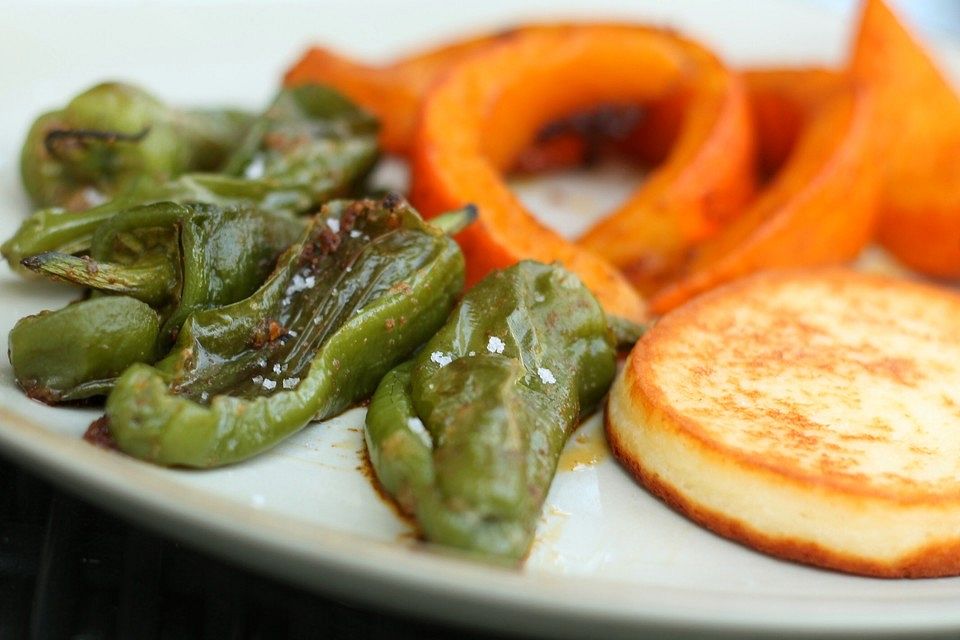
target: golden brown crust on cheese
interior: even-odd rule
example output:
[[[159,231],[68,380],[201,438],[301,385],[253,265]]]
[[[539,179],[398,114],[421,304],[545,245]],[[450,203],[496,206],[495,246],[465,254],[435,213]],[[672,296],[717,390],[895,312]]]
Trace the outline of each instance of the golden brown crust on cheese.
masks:
[[[611,452],[627,469],[640,482],[652,493],[673,509],[717,534],[773,556],[788,560],[854,574],[885,578],[928,578],[960,575],[960,540],[930,545],[894,563],[882,563],[837,553],[817,544],[792,538],[774,538],[752,528],[748,524],[722,514],[705,509],[688,499],[645,469],[621,443],[606,420],[606,430]]]
[[[637,345],[611,395],[607,415],[608,440],[616,457],[650,490],[680,512],[720,534],[779,557],[853,573],[886,577],[928,577],[960,574],[960,296],[932,286],[838,270],[760,275],[716,290],[667,315]],[[763,504],[751,505],[748,495],[757,495]]]

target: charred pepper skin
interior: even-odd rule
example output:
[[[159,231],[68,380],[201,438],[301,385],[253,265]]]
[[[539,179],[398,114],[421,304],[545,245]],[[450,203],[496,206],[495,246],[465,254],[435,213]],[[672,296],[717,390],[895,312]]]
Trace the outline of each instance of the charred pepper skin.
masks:
[[[159,321],[157,314],[146,304],[133,298],[122,296],[106,296],[78,302],[61,309],[26,317],[17,322],[9,335],[9,356],[18,385],[31,397],[49,404],[78,400],[108,393],[116,377],[133,363],[155,361]]]
[[[596,407],[614,378],[616,367],[616,341],[602,308],[576,276],[561,267],[527,261],[489,275],[468,292],[445,325],[412,360],[391,371],[379,385],[367,413],[365,436],[370,458],[379,480],[405,511],[415,516],[427,540],[501,562],[518,562],[527,552],[564,443],[581,418]]]
[[[113,82],[98,84],[73,98],[63,109],[42,115],[31,126],[21,151],[21,174],[24,186],[37,207],[59,206],[72,210],[85,209],[130,188],[136,183],[160,184],[188,171],[210,171],[219,169],[240,142],[254,119],[251,115],[235,110],[184,110],[170,107],[140,88],[124,83]]]
[[[105,406],[111,434],[121,451],[163,465],[211,467],[240,461],[268,448],[316,419],[331,417],[370,395],[384,374],[407,357],[442,325],[463,287],[464,261],[457,244],[440,230],[426,224],[400,197],[387,197],[383,201],[335,202],[326,206],[312,222],[301,241],[281,257],[276,271],[255,294],[233,305],[196,313],[186,321],[172,353],[154,367],[135,364],[120,377]]]
[[[291,216],[313,213],[328,199],[353,195],[378,159],[377,121],[335,92],[322,87],[306,85],[281,91],[267,110],[254,123],[218,173],[186,173],[166,182],[159,183],[151,179],[132,180],[129,188],[116,194],[112,200],[80,212],[73,212],[61,207],[41,208],[23,222],[15,235],[0,246],[0,253],[15,270],[23,259],[45,252],[78,253],[88,252],[95,230],[106,221],[136,206],[164,201],[179,203],[201,202],[226,208],[239,205],[254,206],[265,212]]]

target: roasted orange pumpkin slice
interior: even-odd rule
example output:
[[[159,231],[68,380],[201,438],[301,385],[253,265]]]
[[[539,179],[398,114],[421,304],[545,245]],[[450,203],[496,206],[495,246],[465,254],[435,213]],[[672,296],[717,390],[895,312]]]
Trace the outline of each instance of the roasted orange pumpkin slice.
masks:
[[[313,83],[326,84],[334,87],[377,116],[381,124],[380,141],[385,150],[397,154],[404,154],[408,151],[421,101],[427,90],[446,69],[473,53],[499,41],[499,35],[486,35],[454,42],[408,56],[385,65],[374,65],[358,61],[322,47],[315,47],[308,50],[297,63],[286,72],[284,79],[286,85]]]
[[[720,224],[709,204],[713,200],[743,200],[750,189],[752,140],[746,102],[739,80],[702,48],[671,33],[643,27],[616,25],[556,25],[518,29],[498,44],[469,57],[454,67],[430,90],[423,105],[412,151],[412,201],[428,216],[472,201],[480,210],[479,222],[457,237],[468,256],[468,282],[475,282],[489,271],[527,257],[547,262],[558,260],[580,275],[609,311],[635,318],[642,308],[639,298],[609,259],[635,262],[657,252],[679,252]],[[502,177],[546,124],[600,105],[650,104],[692,89],[703,92],[688,105],[690,110],[669,158],[612,217],[613,224],[625,227],[611,243],[589,249],[569,242],[535,220],[509,189]]]
[[[882,204],[878,225],[878,241],[909,267],[933,276],[960,277],[960,99],[923,47],[909,32],[882,0],[866,0],[850,63],[850,73],[854,81],[872,89],[876,95],[877,109],[871,133],[876,140],[875,161],[883,166]]]
[[[774,175],[745,213],[714,237],[696,248],[682,272],[651,299],[651,309],[660,314],[712,287],[761,269],[835,264],[854,258],[872,237],[877,206],[878,179],[871,141],[872,101],[868,92],[851,87],[839,73],[816,69],[755,71],[746,74],[757,129],[761,164]]]

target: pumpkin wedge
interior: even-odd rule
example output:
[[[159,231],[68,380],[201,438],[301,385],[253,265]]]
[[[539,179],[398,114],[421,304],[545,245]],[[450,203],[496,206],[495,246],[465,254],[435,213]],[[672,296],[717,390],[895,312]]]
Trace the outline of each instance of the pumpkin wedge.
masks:
[[[498,41],[500,36],[495,34],[464,39],[419,52],[384,65],[368,64],[348,57],[327,48],[312,47],[284,75],[284,84],[288,86],[310,83],[326,84],[334,87],[375,115],[381,123],[380,143],[387,152],[404,155],[408,150],[422,98],[437,77],[451,66],[473,53]]]
[[[875,156],[883,167],[883,194],[878,226],[878,241],[907,266],[929,275],[960,278],[960,98],[926,51],[882,0],[866,0],[849,65],[851,77],[857,82],[872,89],[876,95],[877,107],[872,133],[877,141]]]
[[[631,261],[665,247],[674,252],[719,223],[708,202],[742,200],[750,190],[752,139],[746,101],[739,80],[702,48],[671,33],[643,27],[616,25],[558,25],[521,28],[498,44],[475,54],[451,69],[429,92],[422,108],[412,151],[412,202],[428,216],[470,202],[479,206],[479,221],[458,236],[468,259],[468,285],[492,270],[526,258],[549,262],[558,260],[577,273],[611,313],[635,318],[642,308],[639,297],[612,264],[598,256],[616,261],[627,250]],[[647,104],[671,96],[689,86],[705,86],[666,166],[642,185],[626,204],[610,216],[626,229],[610,244],[589,248],[573,244],[535,220],[506,185],[503,176],[545,124],[603,105]],[[676,207],[647,207],[651,200]]]
[[[819,69],[753,71],[745,74],[757,125],[760,161],[775,174],[744,214],[711,239],[696,248],[681,274],[654,295],[650,302],[653,312],[663,313],[702,292],[720,284],[762,269],[836,264],[854,258],[872,237],[877,206],[878,178],[871,146],[872,99],[868,92],[851,87],[840,74]]]
[[[738,75],[721,72],[719,62],[709,53],[686,42],[686,52],[702,72],[690,74],[668,95],[653,103],[646,117],[624,146],[631,155],[648,162],[659,162],[643,184],[619,209],[601,220],[577,241],[581,246],[600,252],[629,275],[641,289],[676,266],[692,246],[711,236],[739,214],[754,192],[753,154],[754,138],[744,88]]]

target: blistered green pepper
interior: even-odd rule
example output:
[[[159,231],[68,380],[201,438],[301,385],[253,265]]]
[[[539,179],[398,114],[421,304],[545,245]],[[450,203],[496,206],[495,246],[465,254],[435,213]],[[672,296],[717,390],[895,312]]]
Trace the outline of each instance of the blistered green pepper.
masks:
[[[51,404],[106,394],[118,374],[134,363],[155,360],[159,321],[157,314],[144,302],[125,296],[106,296],[75,303],[59,310],[26,317],[17,322],[9,335],[9,354],[16,380],[29,397]]]
[[[170,107],[140,88],[128,84],[112,82],[99,84],[73,98],[64,109],[44,114],[32,124],[21,152],[21,172],[24,186],[36,206],[57,206],[72,210],[86,209],[132,187],[138,183],[157,185],[187,171],[217,170],[240,142],[253,120],[252,116],[235,110],[183,110]]]
[[[374,165],[378,156],[376,121],[337,93],[323,87],[307,85],[281,91],[271,106],[251,127],[245,138],[228,160],[221,173],[188,173],[161,184],[143,180],[108,202],[82,212],[71,212],[61,208],[41,209],[25,220],[17,232],[0,247],[0,253],[15,270],[24,258],[44,252],[80,253],[88,251],[94,232],[105,221],[137,205],[163,201],[182,203],[199,202],[221,206],[252,205],[263,211],[280,215],[295,215],[313,212],[329,199],[351,194]]]
[[[268,210],[282,210],[294,213],[310,213],[329,199],[351,195],[373,167],[379,155],[377,120],[334,90],[321,85],[305,85],[282,90],[267,110],[255,123],[240,146],[228,160],[218,179],[208,176],[195,176],[196,183],[220,197],[249,200]]]
[[[335,202],[326,206],[312,222],[302,239],[281,258],[276,271],[254,295],[233,305],[196,313],[186,321],[172,353],[154,367],[135,364],[120,377],[105,406],[111,433],[121,451],[159,464],[209,467],[239,461],[260,452],[305,426],[311,420],[332,416],[371,394],[384,374],[429,338],[443,324],[464,282],[464,261],[457,245],[439,229],[425,223],[400,197],[387,197],[383,201]]]
[[[208,204],[162,202],[133,208],[107,220],[96,229],[88,256],[78,257],[66,253],[48,252],[25,259],[22,264],[30,269],[48,276],[100,291],[131,296],[146,302],[161,312],[164,322],[161,336],[169,345],[188,315],[198,310],[226,305],[245,298],[256,290],[271,272],[279,255],[303,233],[303,221],[285,215],[269,213],[248,205],[224,208]]]
[[[379,385],[367,413],[365,435],[370,458],[380,482],[405,511],[415,516],[426,539],[490,558],[513,561],[523,558],[532,543],[535,527],[565,441],[580,419],[595,408],[613,380],[616,369],[616,339],[599,304],[576,276],[559,266],[550,266],[528,261],[491,274],[469,291],[446,324],[411,361],[391,371]]]

